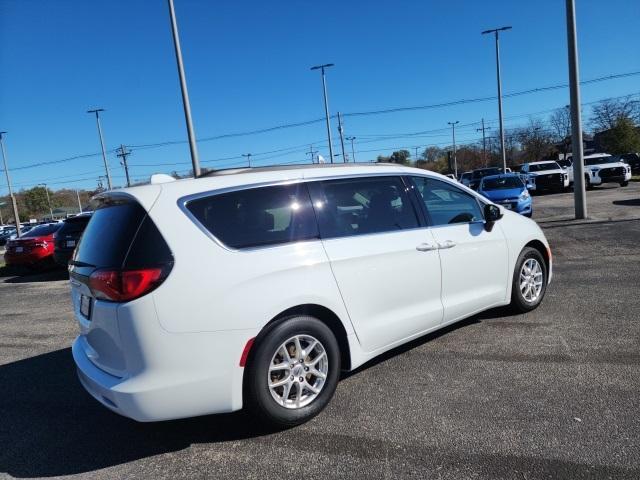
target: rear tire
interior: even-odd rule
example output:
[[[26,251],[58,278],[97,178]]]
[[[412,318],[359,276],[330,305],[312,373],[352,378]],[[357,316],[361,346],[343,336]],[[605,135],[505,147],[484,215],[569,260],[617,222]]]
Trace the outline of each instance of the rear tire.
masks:
[[[543,257],[539,251],[533,248],[525,247],[520,254],[516,263],[512,279],[511,309],[519,313],[524,313],[535,309],[541,303],[545,293],[548,280],[548,274],[546,265]]]
[[[245,376],[245,402],[252,415],[270,425],[282,427],[291,427],[306,422],[322,411],[330,401],[334,393],[339,379],[341,358],[338,343],[331,329],[321,321],[311,316],[296,316],[286,318],[276,323],[258,337],[257,343],[251,353]]]
[[[627,187],[629,183],[628,181],[624,181],[620,183],[620,186],[623,187]]]

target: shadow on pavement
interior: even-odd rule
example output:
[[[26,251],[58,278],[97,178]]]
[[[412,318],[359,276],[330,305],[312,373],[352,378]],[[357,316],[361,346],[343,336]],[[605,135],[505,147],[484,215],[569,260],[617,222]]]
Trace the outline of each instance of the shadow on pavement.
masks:
[[[111,412],[98,403],[85,392],[77,379],[71,351],[67,348],[0,366],[0,471],[15,477],[47,477],[85,473],[169,452],[179,451],[195,443],[211,443],[238,440],[266,435],[277,431],[264,426],[243,412],[156,423],[138,423]],[[488,319],[510,316],[509,311],[501,308],[480,314],[392,350],[342,377],[348,377],[454,330]]]
[[[222,442],[258,436],[271,433],[241,412],[168,422],[150,423],[139,423],[114,414],[99,404],[82,389],[77,378],[71,352],[68,348],[0,366],[0,471],[15,477],[46,477],[84,473],[168,452],[178,451],[196,443]]]
[[[612,202],[614,205],[627,206],[640,206],[640,198],[634,198],[636,199],[616,200]]]
[[[0,273],[0,282],[5,283],[21,283],[44,282],[63,280],[67,280],[69,278],[67,270],[62,268],[51,269],[44,271],[37,272],[24,269],[5,267]]]

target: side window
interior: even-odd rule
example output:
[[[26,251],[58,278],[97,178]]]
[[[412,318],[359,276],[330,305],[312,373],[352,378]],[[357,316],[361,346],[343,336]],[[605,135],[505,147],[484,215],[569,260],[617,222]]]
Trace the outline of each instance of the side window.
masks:
[[[366,177],[359,178],[319,181],[313,187],[319,198],[314,199],[322,238],[329,238],[395,231],[420,227],[417,215],[407,194],[405,185],[399,177]]]
[[[465,192],[454,186],[442,181],[424,177],[412,177],[418,191],[421,196],[431,220],[433,226],[479,221],[483,219],[482,211],[475,197]]]
[[[226,245],[233,248],[245,248],[287,243],[319,237],[318,229],[306,184],[298,184],[255,188],[220,194],[189,201],[186,207],[206,229]]]

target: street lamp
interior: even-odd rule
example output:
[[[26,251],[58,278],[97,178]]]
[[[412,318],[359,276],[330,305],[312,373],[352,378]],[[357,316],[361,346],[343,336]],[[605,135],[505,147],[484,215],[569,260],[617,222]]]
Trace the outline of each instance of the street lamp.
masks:
[[[326,64],[314,66],[309,70],[321,70],[321,75],[323,88],[323,92],[326,124],[328,139],[330,159],[332,164],[333,162],[334,155],[333,152],[331,132],[328,103],[326,83],[325,73],[325,69],[335,66],[331,63]]]
[[[53,214],[51,205],[50,198],[48,191],[47,184],[45,183],[41,183],[37,185],[40,186],[44,186],[46,194],[48,206],[50,211],[50,217],[53,222]]]
[[[349,136],[351,137],[346,137],[346,140],[351,142],[352,156],[354,164],[356,161],[355,153],[354,148],[354,140],[357,138],[354,136]]]
[[[108,165],[103,137],[99,115],[99,113],[105,110],[101,108],[96,108],[98,109],[88,110],[87,113],[93,113],[95,114],[98,132],[101,146],[102,155],[106,172],[107,179],[109,191],[112,187],[111,177]]]
[[[495,29],[486,30],[480,33],[483,35],[493,33],[494,33],[495,37],[496,64],[498,97],[499,119],[500,136],[501,146],[501,152],[503,164],[503,172],[506,173],[506,157],[504,133],[503,122],[502,99],[501,74],[500,66],[499,43],[499,32],[509,30],[513,27],[509,26],[506,26]]]
[[[456,152],[455,131],[455,125],[459,123],[459,121],[454,121],[456,122],[447,122],[448,124],[452,126],[453,146],[454,171],[454,174],[457,180],[458,177],[457,161]]]
[[[251,168],[251,159],[250,161],[252,154],[250,153],[246,153],[248,154],[242,154],[242,157],[246,157],[248,162],[248,167]]]

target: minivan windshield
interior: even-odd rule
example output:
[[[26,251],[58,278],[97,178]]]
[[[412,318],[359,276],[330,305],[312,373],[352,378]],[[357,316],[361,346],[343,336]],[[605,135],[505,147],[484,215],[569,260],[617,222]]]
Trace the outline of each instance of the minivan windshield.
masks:
[[[520,178],[516,176],[510,176],[506,177],[486,178],[482,180],[481,189],[485,191],[492,190],[500,190],[507,189],[524,188],[524,184]]]
[[[531,172],[542,171],[551,170],[555,170],[560,169],[560,167],[557,162],[553,161],[555,162],[548,162],[537,164],[530,164],[529,167],[529,171]]]

